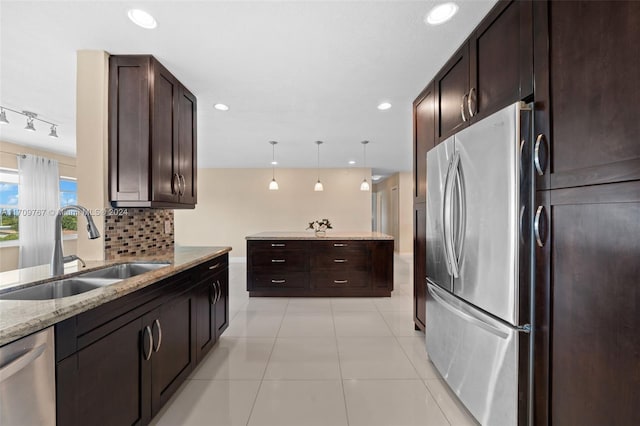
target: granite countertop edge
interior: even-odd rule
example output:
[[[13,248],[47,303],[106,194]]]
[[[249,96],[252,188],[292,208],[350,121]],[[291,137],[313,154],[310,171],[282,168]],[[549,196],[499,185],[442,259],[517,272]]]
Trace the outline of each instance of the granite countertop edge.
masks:
[[[111,261],[99,261],[87,262],[89,267],[66,275],[62,279],[99,269],[116,264],[135,261],[146,262],[157,262],[170,261],[171,263],[165,267],[129,278],[107,286],[77,295],[58,299],[44,300],[0,300],[0,346],[10,343],[23,337],[46,328],[73,316],[129,294],[205,262],[225,254],[231,251],[231,247],[176,247],[176,251],[169,254],[153,256],[139,256]],[[10,288],[20,288],[32,283],[17,282],[14,286],[3,288],[3,292]],[[49,278],[31,281],[41,283],[61,279],[61,277],[47,277]]]
[[[302,232],[288,232],[284,231],[280,232],[263,232],[246,236],[245,239],[249,241],[272,240],[310,240],[314,241],[331,240],[394,240],[393,236],[387,234],[376,232],[334,232],[330,230],[326,232],[325,236],[320,237],[315,235],[312,231]]]

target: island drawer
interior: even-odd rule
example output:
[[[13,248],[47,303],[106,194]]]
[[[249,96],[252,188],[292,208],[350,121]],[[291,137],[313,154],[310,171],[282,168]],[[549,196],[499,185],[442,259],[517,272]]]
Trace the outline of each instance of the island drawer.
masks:
[[[308,288],[308,274],[305,272],[293,272],[291,273],[284,273],[280,274],[276,273],[255,273],[252,277],[252,289],[269,288],[269,289],[280,288]]]
[[[259,241],[251,240],[247,242],[249,250],[280,250],[285,249],[302,250],[306,250],[307,246],[307,241],[301,240],[271,240]]]
[[[284,249],[276,250],[255,250],[250,253],[249,263],[251,267],[264,271],[304,271],[308,269],[308,255],[303,251]]]
[[[311,275],[311,288],[330,288],[334,289],[345,288],[365,288],[370,287],[370,275],[368,271],[360,272],[353,271],[335,272],[331,271],[326,273],[315,273]]]
[[[320,251],[325,252],[329,251],[334,252],[357,251],[365,253],[367,252],[370,246],[370,243],[366,241],[348,240],[327,240],[323,241],[310,241],[310,250],[315,251]]]
[[[310,262],[312,270],[341,271],[349,270],[350,271],[360,271],[365,272],[369,270],[369,257],[365,251],[355,250],[341,250],[338,252],[331,251],[325,252],[317,252],[312,254]]]

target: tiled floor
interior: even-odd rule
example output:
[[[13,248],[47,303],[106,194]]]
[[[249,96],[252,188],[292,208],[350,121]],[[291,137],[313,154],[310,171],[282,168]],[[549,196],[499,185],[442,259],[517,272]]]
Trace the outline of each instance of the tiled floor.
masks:
[[[153,421],[156,425],[329,426],[475,425],[476,423],[443,382],[426,355],[423,334],[414,330],[412,315],[411,258],[395,256],[395,289],[391,298],[249,298],[245,290],[246,264],[230,263],[230,326],[216,346]]]

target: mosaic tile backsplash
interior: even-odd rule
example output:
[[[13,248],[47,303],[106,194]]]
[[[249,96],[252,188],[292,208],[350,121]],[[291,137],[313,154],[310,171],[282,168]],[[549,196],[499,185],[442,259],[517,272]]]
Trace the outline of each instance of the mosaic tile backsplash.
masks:
[[[152,209],[135,209],[129,208],[126,215],[105,215],[105,260],[116,260],[123,257],[129,257],[143,254],[148,255],[161,254],[174,249],[174,210]],[[169,225],[164,227],[167,220]]]

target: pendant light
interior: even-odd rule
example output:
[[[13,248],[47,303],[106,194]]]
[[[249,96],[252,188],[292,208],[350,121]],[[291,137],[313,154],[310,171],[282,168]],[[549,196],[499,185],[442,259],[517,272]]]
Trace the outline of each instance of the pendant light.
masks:
[[[4,108],[0,108],[0,123],[5,124],[9,124],[9,122],[6,115],[6,110],[5,112]]]
[[[319,178],[320,160],[320,145],[324,142],[320,141],[316,141],[317,147],[317,165],[318,177],[317,182],[316,182],[314,187],[314,191],[318,192],[323,191],[323,185],[320,180]]]
[[[366,172],[363,180],[360,186],[360,190],[363,191],[369,191],[370,189],[370,185],[367,180]],[[366,145],[370,142],[366,140],[361,142],[363,146],[363,165],[366,170]]]
[[[269,190],[278,190],[279,188],[277,181],[275,179],[275,166],[277,163],[275,160],[275,145],[279,142],[275,141],[271,141],[269,142],[272,146],[272,180],[269,184]]]

